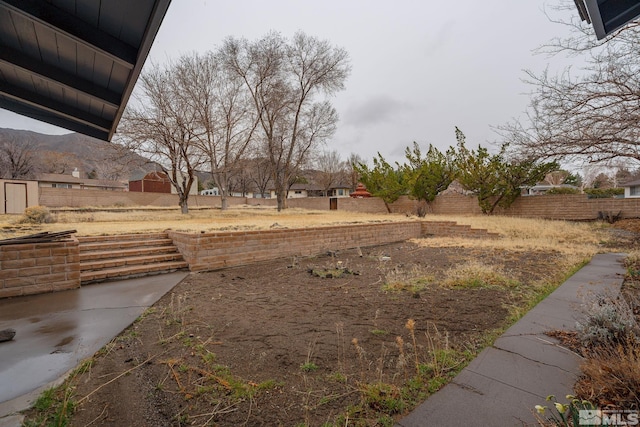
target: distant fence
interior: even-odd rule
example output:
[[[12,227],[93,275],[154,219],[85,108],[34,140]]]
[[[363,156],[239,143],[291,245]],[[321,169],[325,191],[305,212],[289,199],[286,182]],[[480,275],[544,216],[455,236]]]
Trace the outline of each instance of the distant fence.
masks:
[[[71,207],[155,206],[162,207],[177,207],[179,199],[176,194],[109,191],[98,190],[78,189],[40,188],[39,204],[50,208]],[[372,213],[383,213],[387,211],[383,201],[377,198],[362,199],[338,198],[337,203],[338,210],[354,211]],[[293,198],[287,200],[287,207],[320,210],[330,210],[330,198],[324,197],[315,197],[313,198]],[[237,197],[227,197],[228,206],[248,205],[253,206],[270,206],[275,207],[277,203],[276,199]],[[217,196],[189,196],[188,202],[190,207],[221,207],[221,197]]]
[[[601,213],[611,213],[615,215],[619,213],[621,218],[640,218],[640,198],[618,198],[590,199],[585,195],[558,195],[524,196],[519,198],[507,209],[496,208],[495,214],[519,217],[582,221],[598,219]],[[444,215],[460,215],[481,214],[476,197],[459,195],[438,196],[428,209],[428,213]],[[406,197],[402,198],[392,205],[393,212],[400,213],[416,213],[418,203]]]
[[[593,220],[598,218],[600,212],[620,214],[621,218],[640,218],[640,198],[628,198],[590,199],[585,195],[521,196],[509,209],[497,209],[495,213],[509,216],[569,220]],[[178,207],[178,196],[174,194],[126,192],[48,188],[40,188],[39,204],[49,207],[76,207],[147,206]],[[453,195],[437,196],[435,201],[428,206],[427,213],[446,215],[469,215],[481,213],[475,196]],[[337,210],[370,213],[383,213],[387,212],[384,202],[378,198],[357,199],[347,198],[337,198]],[[319,197],[317,198],[296,198],[287,200],[288,207],[319,210],[330,210],[330,198]],[[404,196],[390,206],[393,213],[416,214],[419,203]],[[239,197],[229,197],[228,206],[248,205],[257,206],[276,206],[276,200]],[[218,196],[189,196],[189,207],[221,207],[221,198]]]

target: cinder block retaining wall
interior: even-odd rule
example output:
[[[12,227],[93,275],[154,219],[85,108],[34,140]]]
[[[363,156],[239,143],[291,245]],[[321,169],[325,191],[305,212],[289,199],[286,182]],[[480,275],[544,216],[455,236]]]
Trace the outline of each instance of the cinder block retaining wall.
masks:
[[[322,227],[299,229],[264,230],[241,232],[220,232],[195,234],[168,230],[168,234],[190,266],[190,271],[206,271],[292,256],[306,256],[320,254],[327,251],[370,246],[403,241],[427,235],[432,236],[438,235],[476,237],[494,237],[485,230],[472,230],[469,226],[459,225],[453,222],[408,221],[401,222]]]
[[[77,240],[72,239],[58,242],[8,245],[0,246],[0,298],[42,293],[76,288],[80,287],[79,247]]]
[[[187,233],[168,230],[168,234],[189,264],[191,271],[206,271],[292,256],[304,256],[320,254],[326,251],[371,246],[402,241],[422,236],[439,236],[492,237],[486,230],[472,229],[467,225],[459,225],[454,222],[417,221],[412,221],[321,227],[302,229],[282,229],[239,232],[201,233]],[[51,243],[4,245],[0,247],[0,298],[42,293],[76,288],[80,287],[80,261],[78,240],[71,240]]]

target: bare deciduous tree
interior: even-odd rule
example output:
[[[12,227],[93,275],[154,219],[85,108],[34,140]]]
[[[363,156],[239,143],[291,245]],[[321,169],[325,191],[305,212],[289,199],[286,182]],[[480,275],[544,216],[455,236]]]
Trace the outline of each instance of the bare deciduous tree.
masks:
[[[131,174],[132,170],[139,169],[144,169],[149,162],[147,160],[135,155],[121,144],[113,143],[107,143],[99,146],[93,156],[93,162],[96,179],[113,181],[117,181],[128,178]]]
[[[168,177],[178,194],[182,213],[188,213],[188,196],[195,179],[195,172],[202,162],[202,157],[196,146],[197,116],[192,105],[185,104],[183,97],[177,92],[181,89],[174,78],[176,65],[170,64],[164,69],[155,65],[139,79],[140,91],[136,95],[138,103],[130,103],[125,113],[120,130],[122,141],[127,147],[157,163]]]
[[[346,163],[342,161],[340,156],[336,149],[331,151],[324,151],[318,155],[315,163],[318,171],[316,178],[316,184],[322,188],[325,196],[328,196],[331,187],[340,183],[345,179],[346,173]]]
[[[76,155],[72,153],[52,151],[38,151],[38,154],[41,172],[55,174],[69,174],[73,169],[75,167],[81,163],[80,159]]]
[[[640,47],[640,27],[637,23],[626,27],[604,41],[597,41],[589,27],[580,23],[575,12],[576,18],[563,24],[573,27],[573,35],[565,39],[556,39],[539,49],[544,52],[556,54],[569,54],[585,60],[585,64],[577,74],[569,68],[559,75],[552,75],[547,71],[539,75],[527,71],[528,81],[534,86],[526,121],[513,121],[498,130],[512,146],[531,155],[548,158],[593,162],[606,162],[616,159],[627,159],[640,160],[640,63],[637,58]],[[565,7],[575,7],[572,2],[566,2]]]
[[[258,124],[256,115],[242,81],[237,74],[229,72],[229,69],[218,65],[218,60],[212,52],[202,56],[195,54],[181,58],[176,68],[175,78],[181,102],[189,106],[196,116],[196,129],[195,134],[197,146],[203,153],[212,178],[220,193],[223,210],[227,208],[227,198],[230,193],[230,179],[235,172],[251,141],[254,132]]]
[[[27,179],[32,178],[36,172],[38,161],[36,154],[37,147],[35,142],[29,139],[25,139],[10,135],[4,134],[0,136],[0,178],[15,179]]]
[[[260,195],[260,197],[266,197],[268,186],[272,176],[270,163],[268,159],[264,157],[257,157],[251,160],[251,168],[248,170],[250,182],[254,184]]]
[[[351,191],[355,191],[356,188],[360,180],[360,175],[358,171],[357,166],[365,163],[364,159],[357,153],[351,153],[347,161],[348,170],[349,178],[349,182],[351,186]]]
[[[317,98],[323,94],[328,96],[344,89],[344,83],[350,72],[348,53],[343,49],[331,46],[328,42],[297,32],[290,42],[277,33],[271,33],[254,43],[243,39],[228,38],[218,53],[226,68],[242,79],[251,97],[259,122],[262,142],[271,165],[272,179],[277,196],[278,211],[286,207],[287,189],[294,175],[306,161],[309,153],[333,135],[338,118],[335,110],[327,100]]]

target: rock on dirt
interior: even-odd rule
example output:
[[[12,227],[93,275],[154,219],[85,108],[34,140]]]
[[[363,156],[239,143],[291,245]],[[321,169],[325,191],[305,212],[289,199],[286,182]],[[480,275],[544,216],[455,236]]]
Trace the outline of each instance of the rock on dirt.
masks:
[[[0,342],[11,341],[14,337],[16,333],[17,332],[13,329],[9,328],[9,329],[0,330]]]

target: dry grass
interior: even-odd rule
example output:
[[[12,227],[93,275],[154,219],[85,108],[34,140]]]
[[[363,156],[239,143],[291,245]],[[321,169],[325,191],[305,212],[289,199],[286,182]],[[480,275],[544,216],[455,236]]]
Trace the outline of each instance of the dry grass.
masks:
[[[298,209],[288,209],[278,213],[274,207],[240,206],[223,211],[219,209],[191,209],[189,214],[183,216],[177,208],[156,208],[152,207],[100,209],[96,208],[57,210],[52,213],[54,222],[42,224],[21,223],[22,216],[10,215],[0,215],[0,239],[47,231],[52,232],[70,230],[76,230],[78,235],[101,235],[163,231],[168,229],[195,232],[231,231],[285,228],[292,228],[401,221],[408,220],[404,214],[372,214],[341,211],[318,211]],[[424,219],[436,221],[448,220],[499,233],[501,237],[497,239],[467,239],[448,236],[422,239],[413,239],[415,243],[432,247],[492,248],[513,251],[540,251],[557,253],[557,261],[569,267],[582,263],[599,251],[599,243],[605,239],[598,224],[491,216],[471,216],[449,217],[430,215]]]
[[[509,278],[500,266],[486,264],[476,260],[472,260],[452,268],[446,272],[446,276],[442,283],[443,286],[451,288],[470,288],[493,287],[505,287],[510,288],[518,285],[517,281]]]
[[[426,218],[428,220],[442,220],[454,221],[460,224],[468,224],[475,228],[486,229],[491,232],[499,233],[501,237],[497,239],[490,239],[438,237],[423,239],[415,239],[415,243],[436,247],[492,248],[513,251],[555,251],[567,259],[568,264],[575,264],[596,254],[599,250],[599,243],[605,239],[600,224],[559,221],[539,219],[518,218],[501,216],[473,216],[447,217],[434,215]]]
[[[400,221],[407,220],[406,215],[373,214],[338,211],[318,211],[298,209],[288,209],[278,213],[275,208],[242,206],[230,208],[225,211],[218,209],[191,209],[189,214],[183,216],[177,208],[139,208],[135,209],[115,208],[107,210],[93,209],[60,210],[53,213],[54,223],[33,225],[19,223],[22,217],[14,215],[0,215],[0,238],[6,238],[44,231],[60,231],[74,229],[78,235],[98,235],[151,232],[163,231],[169,229],[184,231],[205,232],[223,230],[252,230],[274,228],[295,228],[344,224]]]
[[[417,293],[424,289],[427,285],[435,280],[435,276],[432,272],[425,268],[420,266],[412,266],[408,269],[401,266],[397,266],[384,272],[385,280],[381,290],[389,292],[409,291],[413,293]]]
[[[575,386],[576,393],[582,398],[597,403],[602,406],[613,403],[617,407],[636,410],[640,409],[640,350],[639,343],[630,341],[614,347],[603,347],[598,349],[598,354],[588,358],[581,364],[582,377]]]

